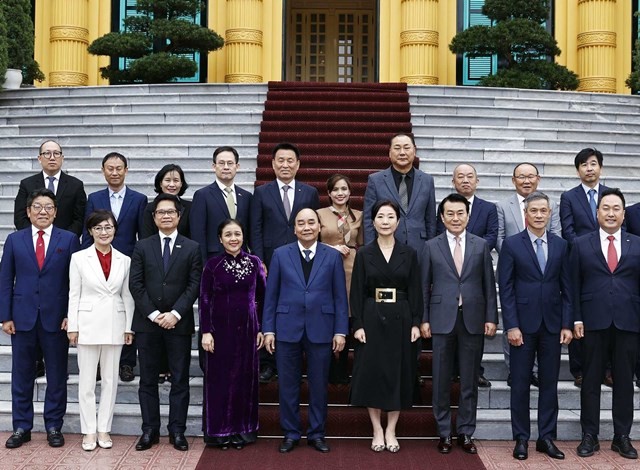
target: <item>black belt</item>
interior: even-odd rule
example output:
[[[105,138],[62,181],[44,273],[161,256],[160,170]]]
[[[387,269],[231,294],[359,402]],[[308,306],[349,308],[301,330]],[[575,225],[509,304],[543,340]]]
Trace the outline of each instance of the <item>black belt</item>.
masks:
[[[404,291],[394,288],[386,288],[382,287],[369,290],[369,296],[373,298],[376,302],[383,303],[394,303],[400,300],[404,300],[408,299],[408,295],[406,291]]]

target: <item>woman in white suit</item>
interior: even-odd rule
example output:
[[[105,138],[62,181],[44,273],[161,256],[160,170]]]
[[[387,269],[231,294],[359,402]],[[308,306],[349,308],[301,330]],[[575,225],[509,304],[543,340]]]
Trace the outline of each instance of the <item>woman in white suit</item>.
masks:
[[[111,211],[99,210],[89,215],[86,222],[87,231],[94,239],[93,245],[72,255],[70,270],[70,289],[67,333],[70,343],[77,346],[77,357],[79,369],[79,399],[81,430],[83,434],[82,448],[86,451],[93,451],[97,445],[103,448],[112,448],[110,433],[118,385],[119,361],[123,344],[131,344],[133,336],[131,329],[134,306],[134,301],[129,290],[130,258],[110,246],[118,226]],[[95,397],[96,373],[99,364],[101,372],[101,387],[100,404],[96,420],[96,401]]]

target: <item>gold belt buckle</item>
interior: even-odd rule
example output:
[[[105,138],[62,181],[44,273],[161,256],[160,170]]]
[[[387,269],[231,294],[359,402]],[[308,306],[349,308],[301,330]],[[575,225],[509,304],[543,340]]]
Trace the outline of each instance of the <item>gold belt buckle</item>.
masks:
[[[375,288],[375,301],[381,303],[396,303],[396,288]]]

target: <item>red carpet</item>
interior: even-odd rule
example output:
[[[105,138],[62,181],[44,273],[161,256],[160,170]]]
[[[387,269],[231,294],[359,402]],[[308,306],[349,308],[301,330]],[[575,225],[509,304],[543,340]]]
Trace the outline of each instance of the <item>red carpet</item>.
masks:
[[[248,446],[240,451],[233,449],[224,451],[213,448],[205,449],[196,468],[200,470],[210,469],[239,470],[253,469],[268,470],[314,470],[318,469],[337,470],[390,470],[394,469],[415,470],[429,468],[441,470],[482,470],[486,468],[479,457],[467,454],[455,447],[450,455],[439,454],[436,449],[436,441],[418,440],[400,440],[401,450],[396,455],[388,452],[374,453],[369,448],[370,440],[357,439],[327,440],[332,450],[327,454],[322,454],[308,447],[305,440],[301,440],[300,445],[289,454],[280,454],[277,450],[280,439],[259,439],[256,444]]]

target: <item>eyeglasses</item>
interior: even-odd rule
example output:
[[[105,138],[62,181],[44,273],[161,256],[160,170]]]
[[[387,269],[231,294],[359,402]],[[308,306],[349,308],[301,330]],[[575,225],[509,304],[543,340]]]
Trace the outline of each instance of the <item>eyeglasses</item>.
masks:
[[[46,213],[51,213],[55,210],[55,206],[52,204],[40,205],[42,204],[33,204],[30,206],[32,210],[38,213],[42,211],[44,209]]]
[[[103,232],[107,234],[112,233],[114,230],[114,226],[96,226],[92,227],[92,230],[97,233],[103,233]]]
[[[226,162],[220,161],[218,162],[216,162],[215,165],[221,167],[230,167],[230,168],[235,166],[238,164],[234,161],[230,161]]]
[[[57,159],[57,158],[61,158],[63,154],[62,153],[61,151],[48,151],[40,153],[40,156],[44,157],[49,159],[53,157]]]
[[[163,217],[163,216],[167,215],[171,217],[175,217],[178,213],[178,211],[174,209],[169,209],[171,210],[157,210],[153,213],[157,216]]]
[[[515,176],[515,180],[516,179],[520,181],[523,182],[527,180],[533,181],[539,177],[539,175],[529,174],[531,175],[521,175]]]

